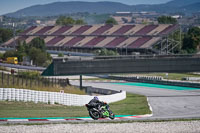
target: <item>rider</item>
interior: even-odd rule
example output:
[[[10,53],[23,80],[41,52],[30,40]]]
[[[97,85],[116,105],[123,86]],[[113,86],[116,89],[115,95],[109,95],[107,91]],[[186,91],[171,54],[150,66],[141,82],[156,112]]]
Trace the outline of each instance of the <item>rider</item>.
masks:
[[[106,108],[109,112],[109,108],[108,104],[102,101],[99,101],[98,97],[96,95],[88,104],[94,107],[99,110],[99,109],[102,105],[106,105]]]

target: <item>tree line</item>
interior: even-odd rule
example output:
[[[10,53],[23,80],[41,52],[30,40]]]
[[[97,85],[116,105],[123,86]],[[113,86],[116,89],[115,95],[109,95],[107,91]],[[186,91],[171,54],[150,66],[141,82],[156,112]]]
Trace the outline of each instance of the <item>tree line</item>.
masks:
[[[56,21],[56,25],[60,25],[64,26],[69,25],[86,25],[87,23],[82,19],[74,19],[71,17],[60,16]],[[108,18],[105,22],[105,24],[110,24],[114,25],[118,24],[116,20],[113,18],[112,17]]]
[[[44,40],[39,37],[35,37],[31,42],[27,44],[24,40],[24,42],[20,42],[19,40],[18,45],[17,45],[15,50],[10,50],[5,52],[2,56],[2,58],[13,57],[18,57],[18,61],[21,62],[23,61],[23,57],[26,57],[33,61],[33,64],[37,66],[48,66],[51,62],[52,59],[51,58],[50,54],[46,52],[46,48]]]

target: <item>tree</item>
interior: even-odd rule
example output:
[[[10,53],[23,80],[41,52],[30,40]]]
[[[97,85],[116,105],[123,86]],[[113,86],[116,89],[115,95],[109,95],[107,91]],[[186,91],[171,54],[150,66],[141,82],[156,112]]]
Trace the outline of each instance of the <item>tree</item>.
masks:
[[[33,59],[33,64],[37,65],[38,66],[45,66],[46,62],[48,62],[48,60],[52,60],[51,59],[50,55],[46,52],[46,48],[45,44],[44,39],[42,39],[38,37],[34,38],[28,45],[28,47],[24,42],[23,46],[25,47],[25,50],[27,54],[30,58],[32,61]]]
[[[32,47],[29,52],[29,54],[28,54],[31,60],[33,60],[33,64],[37,65],[38,66],[44,66],[45,63],[48,59],[49,58],[47,53],[42,51],[43,50],[33,47]]]
[[[84,25],[86,23],[81,19],[77,19],[79,20],[76,20],[75,24],[78,25]]]
[[[47,50],[46,49],[45,43],[43,38],[42,40],[40,37],[38,37],[34,38],[29,44],[29,47],[34,47],[42,50],[43,51]]]
[[[59,57],[64,57],[64,54],[63,53],[59,53],[58,56]]]
[[[74,19],[70,17],[61,16],[57,19],[56,24],[59,25],[72,25],[76,22],[75,21]]]
[[[74,20],[73,18],[69,17],[62,16],[58,18],[56,22],[57,25],[76,25],[74,24],[79,25],[87,24],[81,19]]]
[[[191,27],[193,28],[189,29],[183,40],[182,50],[184,50],[188,52],[189,53],[195,53],[197,50],[197,48],[200,44],[200,28],[196,27]]]
[[[12,30],[10,29],[8,29],[0,28],[0,43],[1,43],[5,42],[11,38],[12,38],[13,34]]]
[[[3,55],[4,54],[0,53],[0,59],[3,59]]]
[[[159,24],[176,24],[177,22],[177,20],[176,19],[171,17],[172,16],[162,16],[157,18]]]
[[[29,48],[26,48],[26,42],[24,41],[23,43],[19,42],[16,48],[16,52],[17,50],[16,55],[18,57],[18,61],[21,62],[23,61],[23,57],[27,55],[27,51],[26,53],[27,50],[25,50]]]
[[[107,19],[105,23],[108,24],[117,25],[118,24],[116,20],[115,19],[110,17],[111,18]]]
[[[7,57],[16,57],[17,54],[15,50],[8,50],[10,51],[6,51],[3,56],[5,60]]]

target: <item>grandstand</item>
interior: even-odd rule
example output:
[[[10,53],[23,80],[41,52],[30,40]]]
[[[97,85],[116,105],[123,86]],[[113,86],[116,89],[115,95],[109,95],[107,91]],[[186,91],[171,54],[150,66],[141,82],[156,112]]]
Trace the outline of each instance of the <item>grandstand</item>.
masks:
[[[15,47],[17,41],[26,41],[28,44],[34,37],[39,37],[43,38],[46,44],[47,49],[52,50],[65,50],[70,51],[89,52],[98,49],[105,48],[115,50],[123,54],[126,50],[126,53],[139,52],[143,53],[148,52],[153,52],[162,53],[162,52],[170,49],[170,41],[167,39],[170,34],[176,31],[180,27],[177,25],[164,24],[154,25],[149,25],[138,24],[134,25],[77,25],[71,26],[73,25],[65,26],[45,26],[47,27],[39,26],[33,26],[27,29],[22,33],[3,44],[4,47]],[[156,45],[161,45],[156,48],[155,50]],[[167,44],[163,43],[167,41]],[[176,45],[174,43],[173,47]],[[171,51],[166,51],[169,52]]]

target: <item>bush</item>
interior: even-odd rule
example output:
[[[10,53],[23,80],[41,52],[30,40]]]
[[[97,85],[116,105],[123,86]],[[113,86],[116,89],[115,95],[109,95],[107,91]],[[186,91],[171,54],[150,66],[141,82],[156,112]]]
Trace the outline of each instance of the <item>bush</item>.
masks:
[[[40,73],[36,71],[31,71],[33,72],[19,72],[18,74],[19,76],[24,78],[35,79],[40,77]]]
[[[96,52],[94,53],[100,56],[115,56],[119,55],[119,53],[115,51],[111,50],[108,50],[104,48],[102,49],[94,51]]]

